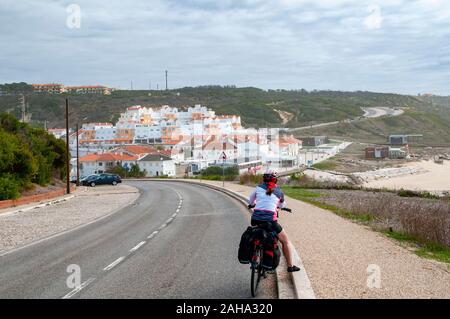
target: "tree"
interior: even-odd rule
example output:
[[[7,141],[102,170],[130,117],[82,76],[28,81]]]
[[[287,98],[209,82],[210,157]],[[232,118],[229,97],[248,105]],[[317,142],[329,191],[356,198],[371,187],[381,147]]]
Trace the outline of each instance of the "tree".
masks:
[[[67,164],[65,158],[66,153],[65,142],[57,139],[52,135],[41,129],[33,128],[27,124],[21,123],[11,115],[7,114],[0,114],[0,178],[2,185],[0,185],[0,199],[16,198],[18,193],[22,191],[32,183],[36,183],[40,185],[44,186],[51,182],[54,178],[63,178],[65,175],[65,168]],[[10,190],[6,185],[11,185]]]

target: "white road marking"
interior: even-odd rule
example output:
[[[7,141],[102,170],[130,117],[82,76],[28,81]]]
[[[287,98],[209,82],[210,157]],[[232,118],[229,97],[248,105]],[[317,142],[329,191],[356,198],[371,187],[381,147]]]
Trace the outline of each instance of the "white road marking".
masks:
[[[164,224],[160,226],[160,230],[161,230],[167,226],[167,223],[164,223]]]
[[[180,209],[178,208],[176,211],[176,213],[179,213]]]
[[[68,299],[72,297],[84,288],[86,287],[96,279],[97,278],[91,277],[93,278],[90,278],[86,281],[80,285],[81,286],[74,289],[70,292],[64,296],[63,295],[62,299]]]
[[[177,215],[177,213],[174,213],[172,216],[172,218],[175,218]]]
[[[173,220],[172,216],[171,218],[168,219],[166,223],[168,224],[172,222]]]
[[[143,245],[147,242],[145,241],[143,241],[141,242],[130,250],[130,252],[133,252],[137,250]]]
[[[125,259],[125,257],[121,257],[119,258],[109,265],[102,270],[107,271],[108,271],[115,267],[117,265]]]

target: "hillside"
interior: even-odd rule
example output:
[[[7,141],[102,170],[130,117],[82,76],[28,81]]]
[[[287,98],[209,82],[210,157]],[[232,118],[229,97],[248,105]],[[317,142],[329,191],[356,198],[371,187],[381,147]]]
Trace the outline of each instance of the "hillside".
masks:
[[[114,121],[127,106],[139,104],[145,106],[158,107],[165,104],[177,107],[183,108],[197,104],[203,104],[213,109],[219,114],[237,114],[242,116],[242,120],[245,126],[262,127],[266,126],[279,127],[294,127],[358,117],[362,115],[361,106],[383,106],[423,108],[428,107],[428,102],[418,97],[366,92],[307,91],[303,90],[292,91],[282,90],[263,90],[255,88],[243,88],[211,86],[188,87],[175,90],[161,91],[146,91],[130,90],[116,91],[109,96],[99,95],[87,95],[65,94],[55,95],[30,93],[28,89],[25,94],[34,125],[43,126],[44,121],[48,121],[48,127],[61,127],[64,123],[64,99],[69,97],[71,108],[71,122]],[[9,95],[0,96],[0,112],[10,112],[16,116],[20,116],[19,102],[17,93],[24,88],[14,88]]]
[[[415,146],[431,146],[450,147],[450,121],[440,114],[416,109],[409,109],[402,115],[394,117],[386,117],[370,119],[349,123],[341,123],[334,126],[304,130],[297,134],[298,136],[313,135],[326,135],[334,138],[365,143],[382,144],[386,144],[390,134],[423,134],[423,140]],[[450,108],[448,112],[450,115]]]

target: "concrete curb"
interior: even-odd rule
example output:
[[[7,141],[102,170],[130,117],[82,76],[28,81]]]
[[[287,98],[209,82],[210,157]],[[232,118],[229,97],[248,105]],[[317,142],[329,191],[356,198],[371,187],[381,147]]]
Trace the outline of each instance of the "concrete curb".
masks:
[[[293,253],[294,264],[298,265],[301,269],[301,271],[293,273],[288,273],[284,271],[287,267],[286,261],[284,255],[280,261],[280,264],[276,271],[278,294],[279,299],[314,299],[316,298],[307,273],[300,257],[295,247],[291,243],[291,246]],[[244,196],[228,189],[208,184],[195,181],[168,179],[126,179],[130,181],[155,181],[162,182],[166,181],[173,182],[178,182],[206,187],[212,189],[222,192],[237,200],[247,208],[247,198]]]

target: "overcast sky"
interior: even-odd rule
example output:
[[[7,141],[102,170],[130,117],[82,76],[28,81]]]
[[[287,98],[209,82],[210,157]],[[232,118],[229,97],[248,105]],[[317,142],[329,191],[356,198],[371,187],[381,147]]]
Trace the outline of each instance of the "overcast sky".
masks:
[[[101,84],[128,89],[132,79],[134,88],[148,89],[151,81],[152,88],[164,87],[164,69],[169,70],[169,88],[212,84],[292,89],[364,90],[413,94],[424,93],[450,94],[450,1],[446,0],[202,0],[142,0],[76,1],[0,0],[0,83],[24,81],[30,83],[45,83],[54,82],[72,85]]]

